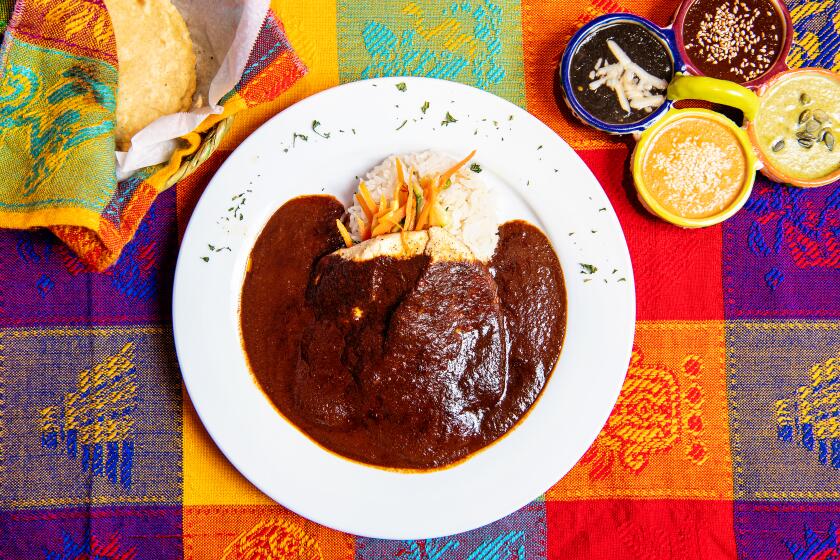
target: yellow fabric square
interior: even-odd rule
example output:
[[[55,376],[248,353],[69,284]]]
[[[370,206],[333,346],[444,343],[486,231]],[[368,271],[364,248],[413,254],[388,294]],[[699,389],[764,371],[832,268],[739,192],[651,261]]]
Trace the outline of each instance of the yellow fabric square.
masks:
[[[184,506],[197,505],[276,504],[273,500],[261,492],[239,473],[220,451],[204,428],[186,392],[182,390],[183,396],[183,500]]]

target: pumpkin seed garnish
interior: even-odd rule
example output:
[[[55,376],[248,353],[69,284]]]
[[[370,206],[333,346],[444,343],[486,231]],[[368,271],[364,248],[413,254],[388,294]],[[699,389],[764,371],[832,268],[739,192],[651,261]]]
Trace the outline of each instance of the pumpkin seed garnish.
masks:
[[[799,98],[799,100],[802,105],[806,105],[810,102],[810,98],[807,93],[802,93]]]
[[[801,124],[809,120],[811,117],[812,112],[811,111],[807,109],[800,113],[798,121]]]
[[[814,143],[815,142],[811,139],[801,138],[798,141],[799,145],[806,149],[809,149],[813,147]]]
[[[807,140],[812,142],[816,140],[816,135],[806,130],[807,131],[801,131],[796,133],[796,137],[801,140]]]
[[[822,110],[818,109],[813,112],[813,119],[820,123],[824,123],[828,121],[829,117],[827,113]]]
[[[822,121],[818,121],[814,119],[810,120],[805,123],[805,130],[812,133],[818,131],[820,127],[820,122]]]
[[[835,139],[833,133],[830,131],[826,131],[823,138],[823,142],[824,142],[829,151],[833,151],[835,143]]]
[[[774,152],[778,152],[785,148],[785,143],[784,139],[781,139],[772,145],[772,151]]]

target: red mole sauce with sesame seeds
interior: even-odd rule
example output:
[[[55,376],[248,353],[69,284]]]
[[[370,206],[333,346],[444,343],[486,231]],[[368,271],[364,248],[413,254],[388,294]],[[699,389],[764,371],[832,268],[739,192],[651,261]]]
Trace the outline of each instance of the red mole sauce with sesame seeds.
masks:
[[[560,263],[548,239],[538,228],[518,220],[500,225],[497,251],[488,265],[474,260],[434,260],[425,255],[347,260],[332,252],[343,246],[334,223],[345,211],[335,197],[307,196],[290,200],[274,214],[254,244],[241,293],[240,323],[244,349],[258,384],[285,418],[323,447],[352,460],[392,468],[429,469],[442,467],[462,459],[503,436],[525,415],[541,393],[559,357],[565,331],[566,295]]]
[[[768,71],[777,60],[783,45],[785,21],[771,0],[695,0],[687,11],[683,27],[685,50],[691,62],[704,74],[708,76],[743,83],[757,79]]]

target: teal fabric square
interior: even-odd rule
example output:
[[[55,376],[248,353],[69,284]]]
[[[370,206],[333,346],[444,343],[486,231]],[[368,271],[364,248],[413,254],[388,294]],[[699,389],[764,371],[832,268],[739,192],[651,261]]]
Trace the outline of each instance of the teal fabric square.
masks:
[[[489,91],[523,107],[525,103],[525,95],[520,2],[510,0],[468,0],[444,3],[427,0],[389,0],[371,3],[340,0],[338,6],[338,48],[341,83],[376,77],[407,75],[453,80]]]

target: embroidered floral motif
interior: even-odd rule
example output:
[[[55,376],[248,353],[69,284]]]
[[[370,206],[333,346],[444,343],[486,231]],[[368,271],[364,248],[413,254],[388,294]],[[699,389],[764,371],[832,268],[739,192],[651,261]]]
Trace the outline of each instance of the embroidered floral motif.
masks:
[[[704,430],[702,412],[705,392],[697,381],[703,367],[701,359],[696,356],[686,356],[681,363],[681,372],[686,381],[685,391],[681,390],[676,374],[670,368],[645,364],[640,350],[634,349],[626,379],[619,399],[604,429],[582,459],[581,464],[591,464],[590,478],[594,480],[606,478],[612,473],[616,459],[625,470],[637,475],[644,469],[653,455],[671,450],[677,442],[682,442],[686,456],[691,462],[700,465],[707,460],[707,447],[702,438]]]
[[[840,539],[838,539],[838,530],[836,524],[831,522],[828,527],[828,532],[826,536],[822,537],[815,532],[810,527],[805,527],[804,543],[801,544],[788,541],[785,543],[792,556],[791,560],[840,560]]]
[[[362,36],[365,48],[372,60],[362,72],[361,78],[400,75],[418,75],[453,80],[465,73],[471,74],[473,86],[485,89],[502,81],[507,73],[501,61],[502,47],[502,8],[490,0],[473,2],[467,1],[453,3],[442,11],[427,9],[414,2],[410,2],[402,9],[402,14],[411,17],[411,26],[397,32],[379,21],[371,20],[363,27]]]
[[[76,543],[72,536],[66,532],[62,532],[62,547],[60,551],[46,552],[44,560],[134,560],[137,556],[135,548],[123,548],[117,536],[113,535],[106,541],[101,540],[86,531],[80,542]]]
[[[63,405],[45,407],[39,410],[42,447],[49,449],[58,449],[61,442],[68,456],[73,460],[81,453],[82,470],[106,478],[114,484],[119,483],[125,488],[130,488],[134,449],[135,433],[134,416],[138,403],[138,387],[135,360],[135,345],[129,342],[118,353],[108,357],[90,370],[84,370],[79,374],[76,391],[65,394]]]
[[[840,469],[840,354],[821,363],[813,365],[810,370],[810,383],[799,387],[790,398],[777,400],[774,404],[778,439],[786,443],[798,442],[802,447],[810,451],[816,451],[819,463]]]
[[[747,241],[750,251],[757,256],[766,257],[786,252],[796,267],[802,269],[817,268],[840,269],[840,186],[836,187],[822,205],[814,203],[812,198],[802,189],[759,182],[744,210],[755,217],[749,228]],[[771,268],[764,276],[766,285],[774,290],[784,281],[785,275],[776,268]]]
[[[253,528],[242,533],[231,543],[227,547],[221,556],[221,560],[322,560],[323,556],[318,542],[301,527],[296,524],[286,520],[275,518],[258,522]]]

